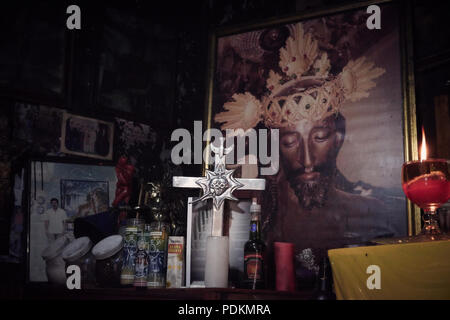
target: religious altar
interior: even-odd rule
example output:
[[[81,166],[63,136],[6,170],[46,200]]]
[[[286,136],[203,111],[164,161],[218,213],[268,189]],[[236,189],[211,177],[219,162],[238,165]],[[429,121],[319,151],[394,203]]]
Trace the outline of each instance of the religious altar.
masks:
[[[435,300],[450,299],[450,239],[441,241],[432,241],[390,244],[362,247],[346,248],[329,250],[328,255],[331,263],[336,296],[338,300],[402,300],[407,299],[420,300],[431,299]]]

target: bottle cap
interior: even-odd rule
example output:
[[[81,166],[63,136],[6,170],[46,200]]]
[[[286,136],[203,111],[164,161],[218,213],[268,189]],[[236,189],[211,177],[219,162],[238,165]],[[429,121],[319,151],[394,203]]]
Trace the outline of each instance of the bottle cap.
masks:
[[[250,207],[250,211],[251,213],[256,212],[261,212],[261,205],[257,203],[257,198],[255,197],[252,198],[252,203]]]

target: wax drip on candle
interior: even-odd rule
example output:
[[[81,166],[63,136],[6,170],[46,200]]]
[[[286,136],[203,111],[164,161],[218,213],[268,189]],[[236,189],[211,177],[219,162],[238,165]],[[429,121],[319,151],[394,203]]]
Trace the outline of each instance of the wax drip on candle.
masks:
[[[422,125],[422,141],[420,155],[420,161],[426,160],[427,158],[426,140],[425,135],[424,128]]]

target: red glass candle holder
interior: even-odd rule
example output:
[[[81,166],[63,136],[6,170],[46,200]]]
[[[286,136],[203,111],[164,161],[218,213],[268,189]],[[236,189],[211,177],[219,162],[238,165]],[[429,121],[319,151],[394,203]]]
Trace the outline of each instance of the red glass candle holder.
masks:
[[[421,233],[424,235],[435,235],[441,233],[438,224],[436,212],[438,208],[449,200],[450,196],[450,161],[443,159],[426,159],[428,160],[412,161],[404,163],[402,167],[402,186],[405,194],[409,200],[424,210],[423,220],[424,226]]]

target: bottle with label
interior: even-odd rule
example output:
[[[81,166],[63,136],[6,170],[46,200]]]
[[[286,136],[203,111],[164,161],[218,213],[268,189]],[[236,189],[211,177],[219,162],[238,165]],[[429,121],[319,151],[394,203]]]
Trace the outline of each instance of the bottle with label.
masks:
[[[244,266],[243,287],[250,289],[264,289],[265,287],[264,265],[265,245],[261,238],[261,225],[260,221],[261,217],[261,206],[257,203],[257,199],[253,197],[250,208],[251,218],[249,240],[245,243],[244,250]]]

